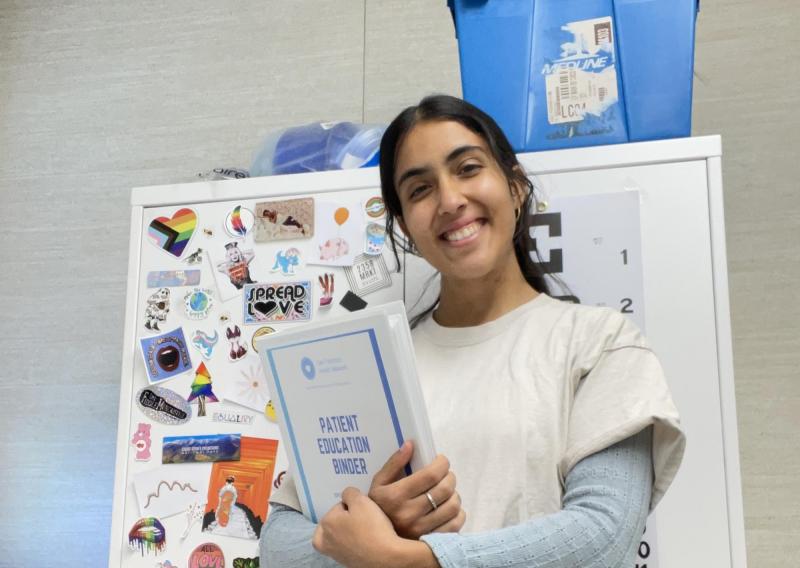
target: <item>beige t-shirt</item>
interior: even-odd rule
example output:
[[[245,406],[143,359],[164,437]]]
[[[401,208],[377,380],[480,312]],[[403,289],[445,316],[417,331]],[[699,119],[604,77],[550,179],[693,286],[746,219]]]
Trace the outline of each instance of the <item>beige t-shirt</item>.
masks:
[[[560,510],[565,474],[582,459],[653,425],[653,460],[655,477],[651,508],[660,500],[677,472],[686,441],[659,362],[635,325],[613,309],[570,304],[541,295],[492,322],[468,328],[444,328],[429,317],[418,325],[413,334],[417,364],[437,450],[447,456],[457,477],[457,488],[468,516],[463,532],[475,532],[513,525]],[[293,481],[288,477],[270,500],[300,509]]]

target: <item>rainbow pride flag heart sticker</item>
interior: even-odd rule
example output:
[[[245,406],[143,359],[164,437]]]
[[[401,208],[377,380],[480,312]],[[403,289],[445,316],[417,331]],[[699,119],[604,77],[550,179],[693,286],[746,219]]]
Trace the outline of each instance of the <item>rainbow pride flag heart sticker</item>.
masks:
[[[148,237],[158,246],[179,259],[197,227],[197,215],[191,208],[181,208],[171,218],[163,217],[158,217],[151,222],[148,229]]]

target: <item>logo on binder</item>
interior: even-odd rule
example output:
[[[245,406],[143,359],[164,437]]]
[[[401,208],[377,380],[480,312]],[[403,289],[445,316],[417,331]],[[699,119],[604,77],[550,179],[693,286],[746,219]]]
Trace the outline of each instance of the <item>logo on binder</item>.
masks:
[[[312,380],[315,378],[316,372],[315,366],[312,360],[308,357],[304,357],[301,361],[300,365],[302,373],[308,380]]]

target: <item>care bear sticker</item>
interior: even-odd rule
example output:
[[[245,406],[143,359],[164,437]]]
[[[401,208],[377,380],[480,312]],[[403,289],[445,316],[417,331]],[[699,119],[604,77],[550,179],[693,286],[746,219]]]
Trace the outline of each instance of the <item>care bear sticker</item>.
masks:
[[[297,322],[310,320],[312,315],[312,286],[310,281],[299,281],[301,282],[260,283],[244,285],[243,313],[243,323],[247,325],[274,322]]]

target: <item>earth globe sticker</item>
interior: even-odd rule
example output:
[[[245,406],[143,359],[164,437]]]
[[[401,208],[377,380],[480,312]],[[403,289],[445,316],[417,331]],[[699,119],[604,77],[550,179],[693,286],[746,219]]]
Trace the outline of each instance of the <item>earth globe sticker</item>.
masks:
[[[309,380],[314,379],[316,373],[314,364],[312,360],[308,357],[304,357],[301,361],[301,370],[304,376]]]
[[[196,288],[187,293],[184,298],[186,314],[189,319],[197,320],[206,318],[213,304],[213,300],[210,290]]]

